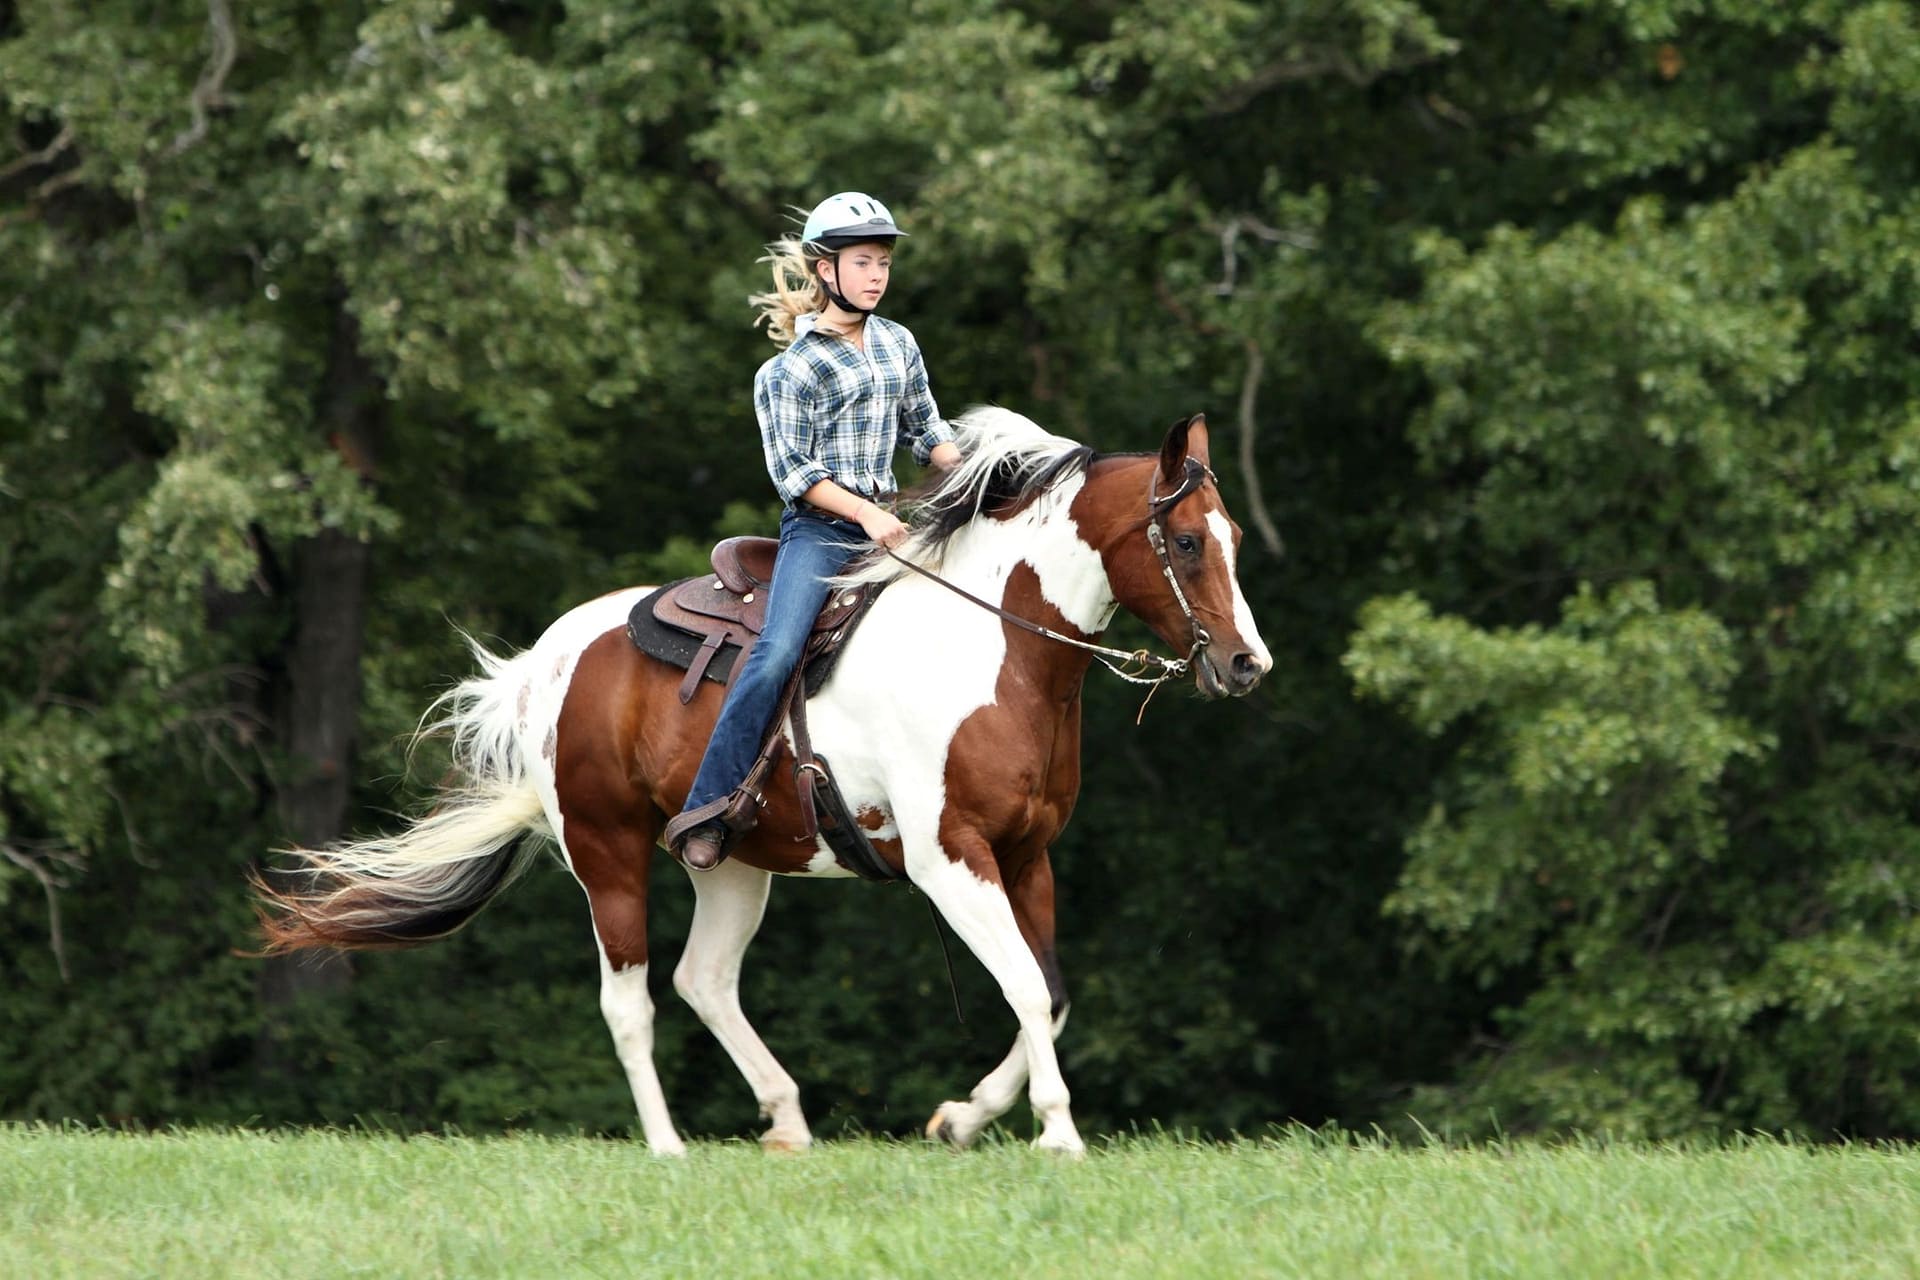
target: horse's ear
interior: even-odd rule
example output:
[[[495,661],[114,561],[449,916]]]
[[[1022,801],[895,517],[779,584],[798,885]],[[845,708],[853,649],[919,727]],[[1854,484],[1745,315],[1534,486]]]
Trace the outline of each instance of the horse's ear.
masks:
[[[1197,460],[1204,466],[1211,468],[1209,448],[1209,434],[1205,414],[1194,414],[1188,423],[1187,455]]]
[[[1163,479],[1169,484],[1178,484],[1183,480],[1185,459],[1194,457],[1204,466],[1210,466],[1208,432],[1204,414],[1195,414],[1191,418],[1174,424],[1168,432],[1160,454],[1160,468]]]

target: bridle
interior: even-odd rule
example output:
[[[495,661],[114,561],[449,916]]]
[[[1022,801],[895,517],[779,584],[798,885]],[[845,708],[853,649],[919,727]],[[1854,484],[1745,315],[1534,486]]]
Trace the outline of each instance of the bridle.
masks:
[[[1028,632],[1086,652],[1114,674],[1131,683],[1152,686],[1147,699],[1164,682],[1185,676],[1201,653],[1211,644],[1211,637],[1196,616],[1175,574],[1166,544],[1164,525],[1168,511],[1215,476],[1208,466],[1188,456],[1181,484],[1165,495],[1157,494],[1157,464],[1149,483],[1145,533],[1176,600],[1191,629],[1193,645],[1183,658],[1170,659],[1139,649],[1130,652],[1079,640],[1017,616],[884,547],[887,555],[910,570],[937,583],[1006,622]]]
[[[1190,456],[1185,459],[1185,469],[1181,484],[1165,496],[1157,496],[1158,467],[1154,467],[1149,479],[1147,537],[1176,600],[1190,626],[1193,644],[1184,662],[1188,664],[1211,644],[1211,638],[1191,607],[1173,569],[1164,529],[1166,514],[1182,500],[1215,476],[1211,469],[1197,459]]]

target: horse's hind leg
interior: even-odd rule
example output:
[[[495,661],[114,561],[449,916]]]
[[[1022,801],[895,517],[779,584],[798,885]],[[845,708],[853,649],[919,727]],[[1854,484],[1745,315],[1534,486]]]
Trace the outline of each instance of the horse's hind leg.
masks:
[[[602,826],[572,819],[563,825],[563,846],[570,867],[588,895],[601,967],[600,1005],[631,1088],[645,1139],[653,1154],[682,1156],[686,1149],[671,1120],[653,1060],[654,1006],[649,992],[646,911],[651,847],[660,822],[657,813],[647,826]]]
[[[1056,1042],[1064,1027],[1069,1007],[1054,948],[1053,880],[1048,856],[1043,854],[1006,883],[1008,900],[1023,936],[1040,965],[1052,999],[1051,1036]],[[1006,1057],[974,1087],[967,1100],[942,1102],[926,1126],[926,1136],[962,1148],[970,1146],[984,1127],[1014,1106],[1030,1073],[1024,1040],[1018,1036]]]
[[[800,1106],[797,1085],[766,1047],[743,1014],[737,993],[742,957],[763,919],[771,878],[767,872],[730,860],[708,871],[690,876],[696,890],[696,906],[685,950],[674,975],[674,986],[723,1046],[751,1086],[762,1114],[772,1122],[760,1139],[766,1150],[798,1151],[810,1147],[812,1140]]]

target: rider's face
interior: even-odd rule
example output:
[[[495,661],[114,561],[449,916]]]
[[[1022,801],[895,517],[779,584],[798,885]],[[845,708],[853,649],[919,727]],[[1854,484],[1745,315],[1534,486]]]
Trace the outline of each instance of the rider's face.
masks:
[[[856,244],[822,261],[819,268],[823,279],[856,306],[870,310],[878,304],[888,285],[891,261],[891,248],[883,243]]]

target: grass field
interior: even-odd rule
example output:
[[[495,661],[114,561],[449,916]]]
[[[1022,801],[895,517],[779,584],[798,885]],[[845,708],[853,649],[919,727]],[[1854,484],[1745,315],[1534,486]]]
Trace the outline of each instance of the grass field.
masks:
[[[654,1160],[638,1144],[582,1139],[409,1139],[341,1133],[270,1134],[193,1132],[144,1136],[0,1125],[0,1276],[426,1276],[921,1277],[1347,1276],[1814,1277],[1920,1275],[1920,1151],[1885,1147],[1822,1147],[1767,1141],[1693,1149],[1598,1144],[1415,1148],[1298,1133],[1225,1145],[1143,1138],[1096,1145],[1084,1163],[1059,1162],[1007,1141],[965,1153],[880,1141],[829,1143],[802,1157],[768,1157],[747,1143],[698,1144],[685,1161]]]

